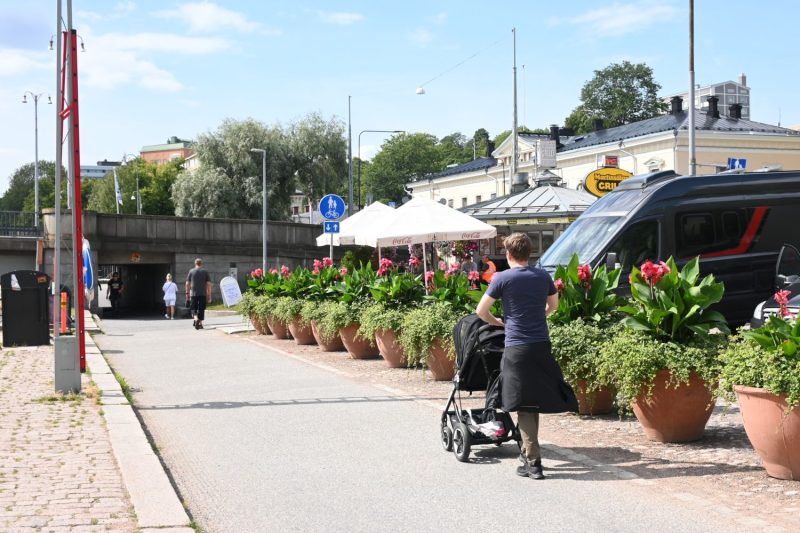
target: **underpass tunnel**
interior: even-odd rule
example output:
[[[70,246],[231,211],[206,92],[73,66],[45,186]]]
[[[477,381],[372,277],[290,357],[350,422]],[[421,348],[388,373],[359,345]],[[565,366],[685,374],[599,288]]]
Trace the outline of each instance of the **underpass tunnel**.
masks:
[[[99,265],[101,283],[99,303],[101,308],[105,314],[111,311],[111,305],[106,297],[107,289],[107,280],[114,271],[119,272],[123,283],[123,292],[119,304],[120,314],[129,316],[158,315],[164,315],[164,306],[162,289],[167,273],[171,272],[169,264],[129,264],[120,266],[108,265]]]

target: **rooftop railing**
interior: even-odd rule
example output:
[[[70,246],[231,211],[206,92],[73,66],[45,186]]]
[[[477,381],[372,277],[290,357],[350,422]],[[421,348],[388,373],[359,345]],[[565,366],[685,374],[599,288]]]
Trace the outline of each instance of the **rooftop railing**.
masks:
[[[11,237],[37,237],[41,235],[41,225],[38,229],[34,223],[34,212],[0,211],[0,236]]]

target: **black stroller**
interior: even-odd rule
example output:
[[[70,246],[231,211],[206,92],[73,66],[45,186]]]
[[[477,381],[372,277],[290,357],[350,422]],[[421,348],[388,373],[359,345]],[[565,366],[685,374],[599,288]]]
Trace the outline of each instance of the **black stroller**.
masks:
[[[520,447],[521,435],[509,413],[498,410],[500,403],[500,363],[503,352],[505,335],[503,330],[486,324],[474,313],[461,319],[454,328],[454,341],[456,353],[456,370],[453,389],[441,416],[441,442],[445,451],[453,451],[457,459],[462,462],[468,461],[472,446],[493,444],[497,446],[514,439]],[[461,391],[487,391],[484,409],[462,409]]]

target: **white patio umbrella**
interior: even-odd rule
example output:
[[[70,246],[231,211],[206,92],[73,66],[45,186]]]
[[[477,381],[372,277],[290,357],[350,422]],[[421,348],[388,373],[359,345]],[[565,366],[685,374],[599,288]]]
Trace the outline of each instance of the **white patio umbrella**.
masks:
[[[327,246],[332,245],[337,246],[351,244],[355,244],[355,235],[361,228],[373,226],[380,223],[382,219],[392,215],[396,211],[392,208],[380,202],[373,202],[360,211],[345,219],[340,223],[340,231],[338,234],[328,233],[324,233],[318,236],[316,240],[317,246]]]

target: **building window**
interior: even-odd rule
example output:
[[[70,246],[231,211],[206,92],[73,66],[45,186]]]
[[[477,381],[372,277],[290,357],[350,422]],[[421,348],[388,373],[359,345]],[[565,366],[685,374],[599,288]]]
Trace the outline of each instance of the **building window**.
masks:
[[[468,201],[466,197],[463,197],[461,200],[461,206],[462,208],[467,206],[467,203]]]
[[[451,199],[450,198],[447,202],[448,206],[452,208],[453,206],[453,200]]]
[[[495,199],[497,196],[497,194],[495,193],[491,193],[490,195],[490,199]]]
[[[299,206],[293,206],[292,209],[293,213],[291,214],[295,215],[298,215],[299,213]]]
[[[475,199],[475,203],[478,203],[482,201],[482,196],[480,195],[476,195]]]

